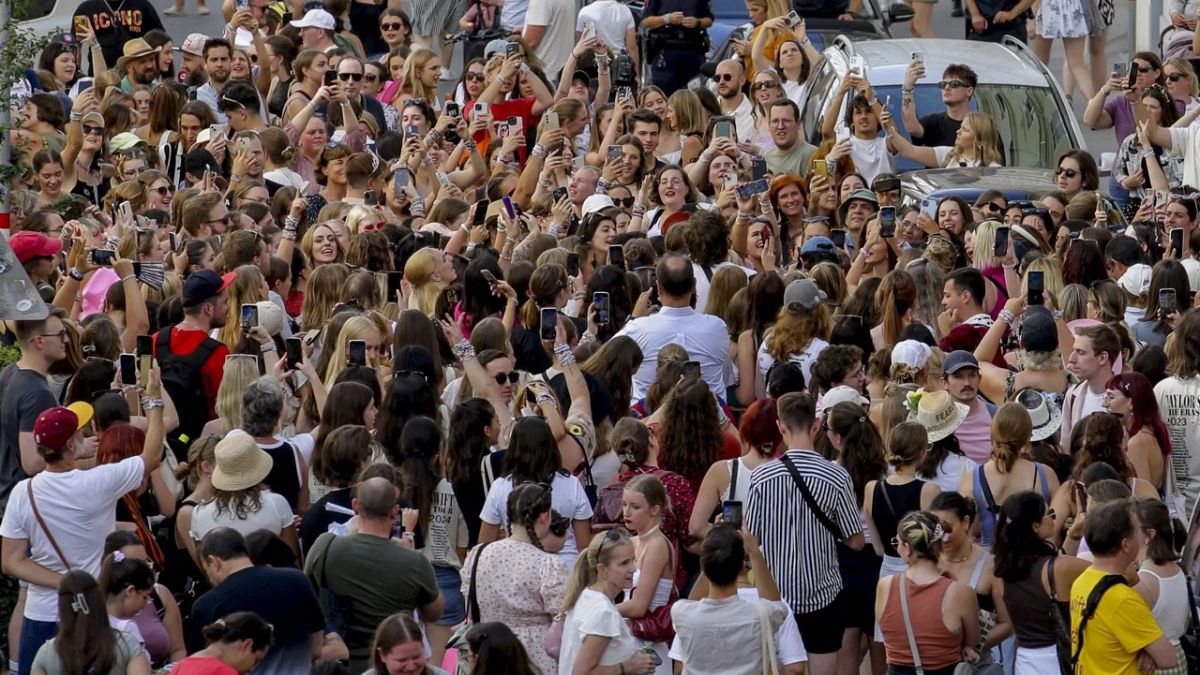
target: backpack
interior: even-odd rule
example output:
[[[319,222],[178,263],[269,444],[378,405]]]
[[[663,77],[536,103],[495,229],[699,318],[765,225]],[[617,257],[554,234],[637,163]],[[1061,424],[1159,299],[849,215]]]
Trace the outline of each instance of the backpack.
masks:
[[[179,416],[179,425],[167,438],[167,443],[179,461],[185,461],[190,443],[199,436],[205,425],[210,419],[208,397],[205,391],[201,371],[202,366],[222,343],[208,336],[189,354],[180,356],[172,354],[170,346],[171,328],[159,332],[155,350],[160,368],[163,389],[170,395]]]
[[[614,529],[619,526],[624,526],[624,519],[621,504],[626,481],[614,481],[603,487],[599,488],[591,524],[591,532],[596,533]],[[648,474],[661,477],[669,472],[654,467]]]

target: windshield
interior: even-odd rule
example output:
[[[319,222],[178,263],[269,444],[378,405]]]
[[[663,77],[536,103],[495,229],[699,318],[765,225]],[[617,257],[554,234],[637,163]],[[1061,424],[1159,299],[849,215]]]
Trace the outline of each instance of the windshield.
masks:
[[[989,114],[997,123],[1003,149],[1004,162],[1006,166],[1040,168],[1053,165],[1060,154],[1074,147],[1064,119],[1050,88],[1007,85],[982,85],[975,90],[970,109]],[[917,110],[923,115],[945,110],[936,84],[922,84],[915,88]],[[900,118],[900,85],[875,87],[876,94],[882,104],[888,103],[890,112],[897,121],[901,134],[908,137]],[[910,160],[902,158],[897,161],[898,172],[923,168]]]

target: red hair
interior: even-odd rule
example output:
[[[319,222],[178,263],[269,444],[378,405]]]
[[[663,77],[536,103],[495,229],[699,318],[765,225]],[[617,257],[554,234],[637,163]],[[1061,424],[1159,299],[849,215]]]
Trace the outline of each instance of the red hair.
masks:
[[[102,435],[97,452],[96,461],[97,465],[116,463],[142,453],[146,436],[143,431],[129,423],[121,422],[110,426]]]
[[[771,398],[765,398],[757,401],[750,406],[743,415],[739,429],[743,442],[753,447],[757,447],[763,455],[770,456],[787,449],[782,447],[783,440],[777,425],[778,417],[776,400]]]
[[[1129,432],[1131,437],[1145,427],[1150,428],[1165,457],[1170,454],[1171,448],[1169,434],[1162,419],[1153,388],[1148,379],[1142,373],[1132,372],[1132,373],[1115,375],[1106,383],[1106,389],[1115,389],[1131,400],[1131,421]]]

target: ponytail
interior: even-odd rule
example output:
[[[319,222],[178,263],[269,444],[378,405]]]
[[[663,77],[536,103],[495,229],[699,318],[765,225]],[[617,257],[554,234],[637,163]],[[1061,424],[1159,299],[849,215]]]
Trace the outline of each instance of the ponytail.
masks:
[[[612,551],[623,545],[631,545],[631,540],[622,528],[595,534],[588,546],[580,552],[567,585],[562,611],[566,612],[574,607],[583,591],[596,582],[598,565],[602,564],[609,565],[612,560]]]

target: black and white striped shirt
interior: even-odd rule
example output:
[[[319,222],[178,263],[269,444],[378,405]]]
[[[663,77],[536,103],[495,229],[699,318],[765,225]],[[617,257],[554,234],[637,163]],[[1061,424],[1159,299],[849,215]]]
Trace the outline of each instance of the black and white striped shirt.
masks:
[[[796,482],[780,460],[761,465],[753,472],[744,517],[748,530],[759,539],[766,562],[777,583],[783,598],[796,613],[809,613],[822,609],[833,602],[842,588],[835,538],[810,511]],[[849,475],[843,467],[822,457],[813,451],[792,449],[785,454],[797,468],[817,503],[847,538],[862,531],[862,527]]]

